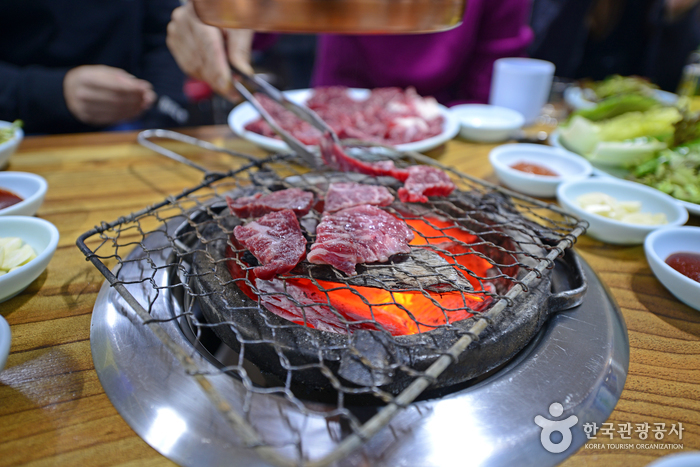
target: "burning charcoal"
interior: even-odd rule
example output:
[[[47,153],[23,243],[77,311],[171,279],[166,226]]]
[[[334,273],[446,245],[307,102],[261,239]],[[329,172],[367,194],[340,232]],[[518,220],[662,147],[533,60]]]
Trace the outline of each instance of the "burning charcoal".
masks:
[[[350,382],[363,386],[382,386],[392,382],[394,373],[391,367],[397,365],[399,360],[404,360],[398,354],[397,349],[392,338],[383,332],[359,330],[352,334],[351,349],[344,352],[341,358],[338,374]]]
[[[394,292],[399,292],[403,290],[426,290],[439,293],[455,291],[473,291],[472,285],[455,267],[438,254],[425,248],[412,248],[409,254],[394,255],[387,264],[357,264],[357,275],[349,278],[341,276],[329,266],[311,264],[307,262],[302,262],[293,270],[294,274],[304,275],[331,282],[340,280],[351,285],[380,288]]]

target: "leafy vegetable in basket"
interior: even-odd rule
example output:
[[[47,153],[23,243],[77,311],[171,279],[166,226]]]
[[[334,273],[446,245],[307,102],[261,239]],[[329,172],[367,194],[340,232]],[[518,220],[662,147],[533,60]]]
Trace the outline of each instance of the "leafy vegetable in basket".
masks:
[[[618,95],[607,98],[594,107],[585,109],[581,109],[573,114],[586,118],[592,121],[599,121],[619,116],[629,112],[642,112],[651,109],[660,105],[658,101],[652,97],[633,94],[628,95]]]
[[[17,129],[22,127],[23,123],[21,120],[15,120],[11,125],[6,127],[0,128],[0,144],[4,143],[8,141],[13,138]]]
[[[584,156],[592,162],[603,165],[625,167],[642,162],[654,156],[657,151],[665,148],[672,139],[674,132],[674,124],[682,118],[680,113],[675,107],[656,107],[645,112],[629,112],[601,122],[593,122],[579,115],[575,115],[571,120],[568,126],[560,128],[561,142],[569,149]]]
[[[618,75],[612,75],[604,80],[595,82],[587,81],[582,83],[583,89],[590,89],[598,100],[606,99],[613,96],[624,95],[633,95],[650,96],[658,87],[647,80],[637,76],[629,76],[625,77]]]
[[[672,150],[663,150],[654,158],[643,163],[634,168],[630,176],[631,180],[650,186],[681,200],[700,204],[700,145],[678,147]]]

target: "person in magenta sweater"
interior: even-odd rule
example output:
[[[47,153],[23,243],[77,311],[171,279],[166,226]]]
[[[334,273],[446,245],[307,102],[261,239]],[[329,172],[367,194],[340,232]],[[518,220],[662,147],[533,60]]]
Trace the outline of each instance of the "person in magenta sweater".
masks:
[[[493,63],[497,58],[523,56],[534,35],[529,26],[530,0],[468,0],[462,24],[452,30],[429,34],[401,35],[319,35],[312,86],[340,85],[367,88],[395,86],[400,87],[414,86],[420,95],[432,95],[440,102],[447,105],[469,102],[487,103],[489,94]],[[225,96],[233,97],[230,72],[226,63],[227,58],[239,68],[250,71],[249,61],[252,35],[250,31],[221,30],[200,23],[190,3],[175,10],[168,28],[168,46],[183,71],[193,77],[204,80],[217,92]]]

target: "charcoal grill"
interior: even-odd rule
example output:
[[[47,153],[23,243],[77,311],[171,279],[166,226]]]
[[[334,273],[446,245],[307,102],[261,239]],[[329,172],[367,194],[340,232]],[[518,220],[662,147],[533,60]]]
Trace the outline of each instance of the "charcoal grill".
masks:
[[[288,184],[310,175],[291,155],[279,155],[260,161],[235,153],[249,161],[243,167],[224,174],[206,172],[203,183],[161,203],[90,231],[79,238],[79,247],[103,273],[119,295],[115,303],[125,308],[141,334],[145,324],[165,349],[169,350],[226,420],[233,435],[231,442],[245,447],[246,454],[276,465],[328,465],[349,455],[379,431],[430,386],[450,386],[483,373],[503,363],[530,341],[553,311],[580,303],[585,286],[575,256],[565,256],[574,289],[551,294],[552,270],[557,260],[586,226],[549,205],[510,193],[447,168],[468,202],[453,197],[448,208],[440,208],[440,215],[458,219],[460,228],[478,236],[480,245],[510,254],[514,260],[500,266],[518,270],[516,275],[477,276],[477,282],[498,281],[510,283],[479,291],[492,297],[492,305],[474,318],[447,324],[414,336],[393,337],[381,331],[329,337],[322,332],[287,322],[269,314],[259,303],[230,302],[226,292],[239,289],[230,275],[226,278],[226,239],[231,230],[220,207],[223,194],[260,188],[270,189],[269,182]],[[204,330],[213,328],[238,351],[238,362],[215,369],[206,365],[190,345],[179,345],[165,329],[184,315],[194,324],[196,346]],[[329,406],[304,401],[295,390],[301,381],[323,377],[334,390],[335,405]],[[206,322],[196,319],[192,310],[196,303],[203,310],[243,313],[258,318],[258,336],[245,335],[239,322],[231,314]],[[331,446],[316,450],[306,438],[307,424],[312,427],[320,420],[337,422],[343,429],[333,435]],[[243,361],[251,356],[264,371],[275,373],[274,367],[285,370],[276,387],[261,386],[253,381]],[[316,363],[300,363],[288,356],[289,345],[284,336],[315,342],[313,346],[301,347],[296,341],[291,348],[316,349]],[[383,408],[360,415],[345,404],[355,394],[374,395]],[[273,397],[281,418],[272,421],[266,413],[267,426],[261,432],[257,415],[266,397]],[[384,348],[395,348],[378,359],[356,334],[379,335]],[[216,390],[221,377],[232,380],[239,387],[234,400]],[[490,216],[470,203],[477,198],[493,204]],[[140,135],[144,143],[150,146],[149,136],[182,137],[158,130]],[[467,360],[483,362],[452,373],[444,371]],[[172,305],[170,297],[176,293],[188,297],[183,308]],[[359,368],[347,383],[348,372],[341,369],[344,351],[347,365]],[[430,348],[428,359],[409,354],[418,346]],[[403,156],[408,163],[433,162],[419,155]],[[161,316],[157,303],[167,303],[171,316]],[[489,341],[497,344],[496,358],[489,358]],[[257,348],[272,348],[273,352],[256,356]],[[488,239],[506,236],[507,242],[495,243]],[[267,367],[264,362],[272,355],[278,361]],[[186,138],[188,142],[214,149],[209,145]],[[157,146],[158,152],[183,159]],[[471,253],[486,257],[483,247]],[[515,340],[515,344],[497,345],[505,340]],[[310,369],[318,373],[314,376],[302,375]],[[134,249],[131,255],[123,256],[124,249]],[[333,351],[341,357],[334,360]],[[518,251],[507,250],[517,245]]]

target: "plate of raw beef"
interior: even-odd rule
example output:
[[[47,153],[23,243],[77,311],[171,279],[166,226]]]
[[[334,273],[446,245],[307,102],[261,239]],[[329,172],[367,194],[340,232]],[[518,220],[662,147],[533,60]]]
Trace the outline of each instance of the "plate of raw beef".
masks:
[[[459,123],[451,114],[447,108],[437,103],[432,97],[420,97],[413,88],[377,88],[372,90],[340,87],[306,89],[283,92],[287,98],[295,102],[305,104],[318,113],[321,118],[333,128],[341,139],[356,139],[394,146],[398,151],[425,151],[436,147],[453,138],[459,132]],[[245,102],[234,108],[229,115],[228,122],[232,130],[241,137],[273,152],[289,151],[287,145],[279,139],[250,103]],[[320,135],[318,131],[264,96],[257,95],[262,105],[282,127],[306,145],[315,146]]]

